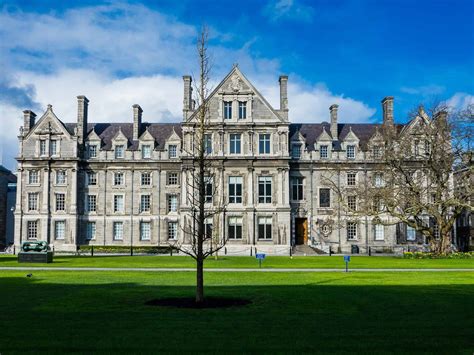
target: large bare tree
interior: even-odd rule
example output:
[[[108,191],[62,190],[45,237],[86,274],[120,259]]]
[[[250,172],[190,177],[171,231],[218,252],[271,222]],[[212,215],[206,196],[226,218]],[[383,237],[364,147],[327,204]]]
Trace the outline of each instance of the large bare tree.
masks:
[[[354,188],[338,187],[330,176],[324,180],[336,192],[339,202],[348,217],[355,219],[370,216],[378,223],[388,225],[402,222],[426,238],[432,252],[438,254],[446,254],[452,251],[452,231],[456,220],[465,209],[472,211],[471,199],[473,194],[472,175],[472,164],[457,178],[456,185],[464,188],[454,190],[453,170],[472,152],[474,119],[472,106],[464,110],[454,110],[444,105],[438,105],[429,111],[420,106],[412,115],[412,119],[408,125],[385,125],[379,131],[379,138],[369,144],[369,158],[377,161],[372,172]]]
[[[209,85],[211,66],[207,48],[208,38],[208,27],[203,27],[199,35],[197,43],[197,51],[199,62],[199,74],[194,86],[194,101],[193,106],[197,107],[184,125],[188,128],[189,140],[183,140],[183,157],[186,203],[182,210],[185,217],[182,227],[184,238],[173,243],[173,247],[190,256],[196,261],[196,292],[195,299],[196,303],[202,303],[204,299],[204,261],[209,256],[215,254],[225,246],[226,241],[219,232],[219,218],[224,208],[223,194],[219,192],[220,181],[219,176],[219,161],[212,158],[212,144],[210,124],[209,97],[211,91]]]

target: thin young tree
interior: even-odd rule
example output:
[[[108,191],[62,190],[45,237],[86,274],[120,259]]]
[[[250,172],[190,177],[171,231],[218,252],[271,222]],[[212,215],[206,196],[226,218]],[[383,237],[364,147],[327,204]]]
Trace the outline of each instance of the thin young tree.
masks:
[[[219,235],[219,218],[224,208],[223,195],[219,193],[219,161],[212,158],[212,147],[209,104],[209,96],[210,92],[209,85],[211,66],[207,48],[208,38],[208,29],[204,26],[199,35],[197,43],[197,51],[199,62],[199,76],[194,88],[194,104],[197,108],[191,115],[185,124],[189,134],[188,140],[183,140],[183,162],[185,177],[185,185],[186,205],[183,209],[185,220],[182,227],[184,239],[174,242],[172,246],[193,258],[196,263],[196,289],[195,302],[201,305],[204,300],[204,262],[207,257],[216,253],[225,246],[226,240]]]

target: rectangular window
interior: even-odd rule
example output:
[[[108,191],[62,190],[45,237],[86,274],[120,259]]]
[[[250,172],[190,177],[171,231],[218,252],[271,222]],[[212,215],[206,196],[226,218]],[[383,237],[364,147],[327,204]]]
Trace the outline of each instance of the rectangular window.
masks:
[[[140,225],[140,240],[145,241],[146,241],[150,240],[151,236],[151,226],[150,222],[141,222]]]
[[[347,197],[348,206],[349,210],[354,211],[356,211],[357,207],[357,197],[353,195]]]
[[[239,134],[230,134],[230,154],[240,154],[241,152],[241,135]]]
[[[347,185],[350,186],[355,186],[356,184],[356,173],[347,173]]]
[[[178,173],[174,172],[169,172],[167,176],[167,184],[170,185],[178,185]]]
[[[31,211],[37,211],[38,209],[38,193],[28,193],[28,210]]]
[[[177,158],[177,145],[169,145],[168,150],[168,155],[170,159],[175,158]]]
[[[213,199],[213,178],[208,176],[204,178],[205,186],[205,202],[208,203],[212,203]]]
[[[204,137],[204,153],[207,154],[212,154],[212,135],[210,134],[205,134]]]
[[[229,197],[229,203],[242,203],[242,181],[243,181],[242,177],[236,177],[230,176],[229,179],[228,189]]]
[[[59,240],[63,240],[65,237],[65,221],[56,221],[55,224],[55,239]]]
[[[245,102],[239,101],[239,119],[246,119],[247,117],[247,102]]]
[[[114,195],[114,212],[117,213],[123,213],[124,211],[124,196],[122,195]]]
[[[294,177],[291,179],[292,191],[292,200],[299,201],[303,200],[304,199],[303,190],[303,177]]]
[[[113,239],[116,240],[123,240],[123,222],[114,222],[113,225]]]
[[[65,211],[65,194],[63,193],[57,193],[55,194],[56,200],[56,211]]]
[[[143,145],[142,148],[142,157],[143,159],[147,159],[151,158],[151,146],[149,145]]]
[[[213,228],[212,218],[207,218],[205,221],[204,227],[205,231],[205,238],[208,239],[212,238],[212,234]]]
[[[258,238],[260,239],[264,239],[268,240],[272,239],[272,218],[270,217],[259,217],[258,222]]]
[[[115,148],[115,158],[124,158],[124,145],[116,145]]]
[[[242,217],[229,217],[228,222],[228,238],[233,240],[238,239],[242,239]]]
[[[424,144],[424,151],[426,156],[429,156],[431,153],[431,145],[429,141],[425,141]]]
[[[407,241],[415,241],[416,239],[416,230],[412,227],[407,225]]]
[[[177,212],[178,208],[178,196],[173,194],[174,195],[168,195],[167,208],[168,206],[168,213],[171,212]]]
[[[320,159],[327,159],[328,157],[328,146],[326,145],[321,145],[320,148]]]
[[[56,172],[56,184],[61,185],[66,184],[66,171],[64,170],[60,170]]]
[[[86,238],[87,240],[91,240],[95,239],[96,233],[96,222],[87,222],[86,233]]]
[[[96,212],[97,208],[97,196],[95,195],[87,195],[87,199],[86,204],[88,213],[89,212]]]
[[[224,113],[224,119],[231,119],[232,117],[232,102],[230,101],[224,101],[223,105]]]
[[[124,184],[124,173],[122,172],[118,172],[114,173],[114,185],[116,186],[120,186]]]
[[[30,171],[29,170],[28,180],[29,184],[38,184],[39,182],[39,175],[38,171],[34,170]]]
[[[301,157],[301,144],[293,144],[292,147],[292,157],[298,159]]]
[[[419,156],[419,141],[417,140],[415,140],[413,144],[413,150],[414,154],[416,157]]]
[[[375,173],[374,176],[374,183],[376,187],[380,187],[384,186],[384,182],[383,175],[382,173]]]
[[[346,152],[348,160],[349,159],[355,159],[355,146],[353,145],[348,145],[347,148]]]
[[[171,239],[176,240],[178,235],[178,223],[176,222],[168,222],[168,238]]]
[[[376,146],[374,147],[373,148],[373,158],[376,159],[381,159],[382,155],[382,151],[381,147],[377,146]]]
[[[319,191],[320,194],[319,199],[320,207],[324,208],[328,208],[331,207],[330,198],[330,189],[328,188],[320,188]]]
[[[28,221],[27,224],[27,238],[30,239],[37,239],[38,233],[38,222],[36,221]]]
[[[151,196],[149,195],[141,195],[140,206],[140,212],[150,212],[151,206]]]
[[[39,143],[40,143],[40,156],[45,156],[47,155],[46,144],[46,140],[42,139],[41,139]]]
[[[271,203],[272,201],[272,177],[270,176],[262,176],[258,177],[258,190],[259,194],[258,198],[259,203]]]
[[[270,134],[259,134],[259,153],[262,154],[270,154]]]
[[[353,222],[347,222],[347,227],[346,225],[347,233],[347,240],[356,240],[357,238],[357,223]]]
[[[144,186],[150,186],[151,184],[151,173],[149,172],[142,172],[141,175],[141,185]]]
[[[375,224],[374,231],[374,237],[376,241],[383,241],[384,239],[384,226],[381,224]]]
[[[58,145],[59,141],[55,140],[51,140],[50,143],[50,155],[53,156],[57,155],[58,153]]]
[[[90,186],[93,185],[97,185],[97,174],[94,172],[87,172],[86,175],[86,184]]]
[[[96,158],[97,156],[97,145],[89,145],[88,148],[88,157],[91,158]]]

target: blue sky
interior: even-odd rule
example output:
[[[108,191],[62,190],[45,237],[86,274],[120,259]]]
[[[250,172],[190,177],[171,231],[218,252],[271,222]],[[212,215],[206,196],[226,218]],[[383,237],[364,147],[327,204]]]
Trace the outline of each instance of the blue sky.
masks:
[[[180,120],[182,99],[181,75],[196,72],[194,42],[201,23],[206,23],[211,29],[210,51],[213,58],[213,80],[216,84],[236,61],[247,76],[276,107],[278,102],[278,75],[284,73],[290,76],[289,98],[290,118],[293,122],[320,122],[328,119],[328,108],[331,103],[339,103],[341,119],[347,122],[377,122],[380,118],[380,100],[387,95],[395,96],[395,117],[402,123],[411,109],[419,104],[440,100],[459,107],[474,101],[474,1],[463,0],[443,1],[328,1],[278,0],[254,1],[161,1],[140,2],[44,1],[3,1],[0,10],[0,64],[3,69],[0,78],[0,117],[3,164],[13,169],[17,135],[23,109],[31,108],[39,115],[43,113],[46,104],[51,103],[57,115],[64,121],[75,121],[76,95],[85,94],[91,101],[91,121],[131,121],[131,104],[138,103],[144,108],[144,118],[152,122]]]

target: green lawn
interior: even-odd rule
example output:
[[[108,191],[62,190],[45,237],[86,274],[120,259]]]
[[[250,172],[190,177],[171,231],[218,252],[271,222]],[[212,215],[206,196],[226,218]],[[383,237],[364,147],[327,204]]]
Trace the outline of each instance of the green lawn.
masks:
[[[176,256],[93,256],[55,256],[53,263],[47,266],[58,267],[155,267],[171,268],[191,267],[195,265],[191,257]],[[350,268],[474,268],[474,259],[404,259],[400,257],[383,257],[351,256]],[[268,268],[344,268],[343,256],[289,257],[283,256],[268,256],[263,263],[263,267]],[[258,268],[258,263],[255,257],[245,256],[238,257],[223,256],[216,260],[210,258],[206,259],[205,267],[210,268]],[[16,256],[5,256],[0,256],[0,266],[45,266],[45,264],[18,264]]]
[[[148,300],[161,297],[193,295],[194,272],[163,273],[58,271],[33,271],[33,278],[25,278],[26,271],[0,271],[0,288],[3,306],[0,315],[0,353],[104,353],[177,353],[202,351],[222,354],[255,352],[262,353],[328,352],[333,353],[401,353],[472,354],[474,350],[474,278],[471,272],[377,273],[206,273],[206,295],[240,297],[250,299],[252,304],[242,308],[200,310],[151,307],[143,305]]]

